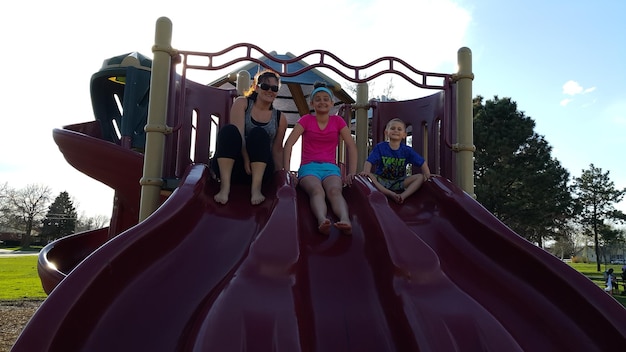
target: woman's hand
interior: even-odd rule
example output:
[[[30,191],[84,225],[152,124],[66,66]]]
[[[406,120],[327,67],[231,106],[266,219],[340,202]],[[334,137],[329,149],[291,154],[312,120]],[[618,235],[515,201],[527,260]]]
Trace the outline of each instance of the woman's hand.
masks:
[[[298,184],[298,179],[295,173],[288,171],[287,172],[291,181],[294,186],[297,186]]]

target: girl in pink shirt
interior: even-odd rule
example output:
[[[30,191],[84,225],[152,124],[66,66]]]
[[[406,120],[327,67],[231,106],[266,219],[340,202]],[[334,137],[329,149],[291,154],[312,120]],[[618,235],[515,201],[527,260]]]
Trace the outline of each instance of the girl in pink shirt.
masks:
[[[315,115],[308,114],[301,117],[294,127],[284,146],[284,164],[286,168],[290,163],[292,147],[302,135],[302,148],[301,163],[298,173],[298,180],[299,184],[309,196],[311,209],[318,222],[318,231],[326,235],[330,234],[331,222],[327,217],[326,197],[329,202],[334,213],[340,219],[333,225],[345,234],[351,234],[352,229],[347,204],[342,194],[343,184],[340,171],[336,160],[336,151],[340,138],[344,140],[349,156],[349,170],[345,180],[346,184],[351,185],[356,172],[357,154],[356,144],[352,138],[350,130],[344,120],[339,116],[330,114],[330,110],[334,106],[332,92],[322,83],[316,83],[310,97],[310,104],[315,111]]]

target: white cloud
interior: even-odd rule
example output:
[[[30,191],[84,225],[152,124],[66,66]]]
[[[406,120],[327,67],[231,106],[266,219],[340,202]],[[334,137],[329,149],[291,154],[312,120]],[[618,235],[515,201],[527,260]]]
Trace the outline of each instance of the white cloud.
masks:
[[[582,95],[595,91],[597,87],[584,88],[577,82],[573,80],[570,80],[563,84],[562,91],[563,94],[571,96]],[[575,100],[571,98],[566,98],[561,100],[559,104],[564,107],[568,105]],[[582,107],[585,108],[595,104],[596,100],[592,100],[594,101],[584,103]]]
[[[590,87],[592,88],[588,88],[583,91],[583,95],[584,94],[590,93],[596,90],[596,87]]]
[[[570,95],[575,95],[579,94],[583,92],[583,88],[580,86],[578,82],[571,80],[566,82],[563,86],[563,94]]]
[[[577,82],[573,80],[569,80],[563,85],[562,90],[563,94],[569,95],[572,96],[580,94],[586,94],[592,92],[596,90],[596,87],[584,88]]]

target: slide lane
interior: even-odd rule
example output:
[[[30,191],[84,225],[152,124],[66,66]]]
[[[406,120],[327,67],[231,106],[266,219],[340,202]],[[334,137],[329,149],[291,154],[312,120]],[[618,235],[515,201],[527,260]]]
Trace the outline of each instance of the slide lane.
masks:
[[[276,187],[274,191],[263,191],[266,196],[275,193],[275,200],[269,200],[273,203],[266,223],[262,225],[241,262],[216,293],[204,301],[190,325],[190,334],[185,339],[184,350],[203,351],[215,350],[226,351],[300,351],[299,324],[295,308],[299,303],[293,289],[297,280],[296,276],[299,257],[296,200],[295,189],[284,171],[275,175]],[[248,211],[257,212],[259,207],[249,205],[249,187],[246,195],[240,195],[239,199],[245,199],[247,205],[240,205]]]
[[[188,172],[182,184],[159,209],[145,221],[117,236],[92,253],[54,289],[27,325],[15,344],[13,351],[29,351],[42,350],[57,351],[80,350],[90,351],[103,350],[113,351],[166,350],[171,351],[180,349],[197,329],[193,323],[202,317],[204,307],[221,297],[244,265],[253,243],[268,224],[272,214],[277,203],[275,190],[271,190],[267,201],[259,207],[249,206],[249,195],[238,194],[244,190],[234,189],[231,202],[225,206],[218,206],[211,199],[218,187],[212,182],[207,182],[207,171],[205,166],[194,166]]]
[[[504,327],[523,350],[605,350],[626,344],[626,311],[621,304],[605,293],[585,277],[555,257],[525,240],[504,225],[472,198],[446,179],[436,177],[426,184],[402,206],[389,201],[386,206],[392,210],[418,238],[431,248],[439,260],[442,272]],[[462,311],[466,309],[464,305],[454,299],[447,302],[448,309]]]
[[[312,230],[317,227],[308,207],[308,197],[299,190],[298,208],[301,246],[301,260],[296,290],[303,291],[308,299],[300,308],[309,318],[311,326],[302,336],[304,346],[313,346],[316,351],[370,351],[463,350],[520,351],[520,345],[492,314],[450,280],[442,270],[436,253],[413,233],[388,205],[385,197],[360,179],[353,186],[344,190],[354,228],[352,236],[344,236],[334,229],[329,237],[321,236]]]

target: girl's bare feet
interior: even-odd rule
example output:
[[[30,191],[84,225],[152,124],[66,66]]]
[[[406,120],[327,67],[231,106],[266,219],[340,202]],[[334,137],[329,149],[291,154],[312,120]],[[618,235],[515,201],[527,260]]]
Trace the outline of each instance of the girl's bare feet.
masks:
[[[256,205],[260,204],[265,200],[265,196],[260,192],[256,191],[252,191],[251,198],[251,203],[252,205]]]
[[[334,226],[337,228],[344,234],[347,235],[351,235],[352,231],[351,223],[349,222],[343,221],[339,221],[334,224]]]
[[[325,219],[323,222],[318,225],[318,231],[323,234],[325,235],[329,235],[330,233],[330,229],[331,223],[329,219]]]

